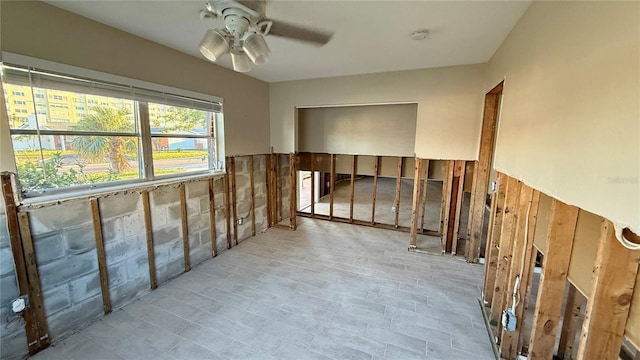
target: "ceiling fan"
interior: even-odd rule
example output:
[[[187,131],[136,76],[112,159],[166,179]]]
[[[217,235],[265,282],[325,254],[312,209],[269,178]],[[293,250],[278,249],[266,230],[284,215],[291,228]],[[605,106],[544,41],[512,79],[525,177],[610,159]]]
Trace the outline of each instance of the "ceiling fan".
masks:
[[[225,28],[210,29],[206,32],[199,46],[200,52],[209,60],[214,62],[224,55],[230,52],[234,70],[238,72],[247,72],[251,70],[251,63],[261,65],[267,62],[271,56],[271,52],[264,38],[268,35],[277,36],[305,42],[320,46],[324,45],[330,41],[332,34],[302,27],[284,22],[268,19],[265,15],[265,1],[212,0],[205,2],[205,8],[199,12],[202,19],[213,19],[220,18],[224,20]]]

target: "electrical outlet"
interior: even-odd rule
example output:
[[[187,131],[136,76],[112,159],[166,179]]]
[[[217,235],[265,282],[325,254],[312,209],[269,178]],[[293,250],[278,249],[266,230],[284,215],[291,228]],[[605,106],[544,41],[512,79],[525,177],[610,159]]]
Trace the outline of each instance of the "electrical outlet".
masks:
[[[397,209],[396,210],[396,206],[392,206],[391,208],[391,212],[394,213],[396,213]]]
[[[242,225],[243,224],[243,220],[244,219],[240,218],[238,220],[238,225]]]
[[[493,181],[491,184],[491,191],[495,193],[496,192],[498,188],[498,184],[497,181]]]

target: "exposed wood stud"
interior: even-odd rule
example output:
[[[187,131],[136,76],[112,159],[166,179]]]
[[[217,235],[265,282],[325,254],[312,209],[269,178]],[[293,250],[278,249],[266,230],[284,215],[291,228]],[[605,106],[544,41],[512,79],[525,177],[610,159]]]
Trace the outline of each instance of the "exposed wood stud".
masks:
[[[185,272],[189,272],[191,268],[190,261],[189,245],[188,230],[188,219],[187,212],[186,195],[186,191],[185,184],[183,183],[179,185],[180,200],[181,218],[182,238],[183,244],[184,260]]]
[[[256,227],[255,204],[255,200],[254,167],[254,156],[250,154],[249,159],[250,182],[251,201],[250,205],[252,230],[252,236],[256,236]]]
[[[422,170],[422,159],[416,157],[415,162],[415,170],[413,192],[412,213],[411,218],[410,241],[410,248],[416,248],[417,242],[418,215],[420,203],[420,190]]]
[[[458,185],[455,192],[455,197],[453,197],[451,201],[455,201],[455,212],[453,229],[452,238],[452,255],[456,256],[457,252],[457,247],[458,239],[460,238],[459,233],[459,226],[461,213],[462,203],[464,196],[464,182],[466,167],[466,162],[463,160],[456,160],[455,164],[455,168],[454,177],[458,178]],[[467,245],[469,242],[467,238]]]
[[[375,210],[376,206],[377,188],[378,177],[380,169],[381,158],[380,156],[376,156],[374,166],[373,192],[372,199],[372,211],[371,224],[375,226]]]
[[[277,203],[276,166],[276,156],[273,152],[269,156],[269,175],[267,176],[268,188],[268,196],[269,200],[268,202],[270,209],[270,226],[271,226],[277,223]]]
[[[231,177],[230,181],[231,185],[231,206],[233,218],[233,233],[234,245],[238,245],[238,226],[237,203],[237,199],[236,178],[236,174],[235,157],[230,157],[231,162],[230,167],[231,173],[230,177]]]
[[[450,244],[449,240],[452,230],[450,230],[453,224],[450,224],[451,220],[451,207],[452,191],[454,186],[453,182],[455,163],[453,160],[449,160],[446,167],[445,178],[443,185],[442,202],[442,225],[441,229],[442,235],[442,251],[443,255],[447,251]]]
[[[271,173],[271,161],[270,156],[268,153],[265,157],[265,180],[266,198],[267,220],[267,227],[271,227],[272,223],[272,215],[271,217],[272,212],[271,208],[272,204],[271,199],[271,189],[270,185]]]
[[[581,293],[576,288],[573,284],[569,284],[567,299],[563,319],[559,344],[557,354],[558,359],[573,359],[574,345],[578,331],[581,311],[585,300]]]
[[[357,155],[352,155],[352,164],[351,168],[350,185],[350,211],[349,216],[350,222],[353,222],[354,209],[355,187],[355,177],[357,169]]]
[[[223,178],[224,196],[224,207],[225,211],[224,213],[225,217],[226,233],[227,245],[227,249],[231,249],[232,245],[231,230],[230,208],[230,200],[229,177],[228,173],[229,172],[225,173]]]
[[[423,159],[422,162],[423,162],[422,166],[424,170],[423,188],[422,193],[422,206],[421,213],[420,232],[424,231],[425,217],[426,212],[427,196],[428,183],[429,171],[429,159]]]
[[[529,353],[530,359],[551,359],[554,354],[555,344],[560,318],[573,242],[579,209],[553,199],[551,207],[547,237],[547,250],[544,257],[532,327],[531,337],[529,347]]]
[[[209,201],[210,201],[209,205],[210,229],[210,233],[212,249],[212,258],[217,256],[217,242],[216,219],[216,213],[214,185],[214,179],[210,177],[208,181],[209,189]]]
[[[498,109],[504,83],[500,83],[485,96],[484,110],[478,161],[474,170],[474,175],[475,181],[473,202],[470,207],[471,236],[469,240],[469,250],[467,256],[468,262],[473,263],[478,262],[484,219],[485,203],[491,166],[491,162],[493,151],[496,126],[498,113]]]
[[[154,291],[157,287],[157,279],[155,263],[155,256],[153,236],[151,213],[150,205],[149,200],[149,195],[148,191],[144,190],[141,194],[142,195],[145,229],[147,246],[148,260],[149,265],[150,287]]]
[[[489,227],[485,252],[485,264],[483,293],[485,305],[492,303],[495,282],[496,271],[498,259],[498,250],[504,213],[507,178],[504,174],[498,172],[497,177],[498,187],[496,192],[492,195],[491,218],[489,223]]]
[[[92,198],[94,199],[90,199],[93,226],[95,239],[100,282],[103,302],[103,308],[105,315],[112,311],[110,296],[108,274],[106,260],[106,256],[101,221],[98,199]]]
[[[512,251],[512,257],[509,272],[507,279],[506,290],[507,301],[505,305],[508,308],[513,307],[512,296],[515,290],[515,286],[519,278],[519,288],[517,292],[517,299],[522,300],[531,280],[529,263],[533,249],[533,235],[530,230],[534,229],[539,199],[539,191],[534,199],[534,189],[522,184],[519,201],[516,226]],[[523,321],[517,321],[515,331],[507,331],[503,327],[501,337],[500,351],[502,357],[508,359],[517,359],[519,338],[522,327]],[[522,319],[522,315],[524,311],[525,301],[518,301],[516,308],[512,310],[516,314],[516,319]]]
[[[34,308],[35,318],[37,324],[38,336],[38,349],[41,350],[49,346],[50,342],[47,320],[45,314],[44,302],[41,290],[41,286],[33,241],[30,228],[28,213],[27,212],[18,213],[18,218],[20,229],[20,235],[22,242],[27,270],[27,274],[29,281],[29,304]]]
[[[276,158],[275,179],[276,188],[277,208],[277,216],[276,223],[280,223],[283,219],[283,212],[284,208],[283,203],[283,182],[282,173],[281,154],[277,154],[275,158]]]
[[[400,205],[401,185],[402,169],[403,161],[403,157],[398,157],[397,175],[396,184],[396,191],[394,203],[395,209],[395,220],[394,224],[397,229],[399,225],[399,209]]]
[[[297,199],[296,195],[297,191],[297,187],[296,174],[297,174],[296,167],[296,153],[289,153],[289,186],[290,214],[289,225],[290,229],[295,230],[297,229],[297,221],[296,217],[297,211]]]
[[[335,188],[335,171],[336,163],[335,165],[336,159],[335,154],[331,154],[330,163],[330,200],[329,219],[333,219],[334,196]]]
[[[585,317],[583,322],[577,357],[577,360],[617,359],[621,347],[632,299],[634,294],[634,288],[639,266],[640,251],[635,251],[625,248],[616,238],[614,226],[611,221],[604,219],[601,226],[590,291],[587,301]]]
[[[496,275],[496,279],[494,283],[490,320],[492,324],[498,324],[496,336],[500,336],[501,324],[500,319],[503,311],[507,294],[506,286],[509,266],[511,261],[513,242],[516,224],[516,220],[521,184],[517,179],[508,177],[506,188],[504,214],[500,232],[499,249],[497,260]]]
[[[20,296],[30,296],[29,284],[23,246],[20,235],[20,228],[17,209],[14,196],[12,184],[12,179],[13,175],[7,172],[1,173],[2,191],[5,206],[7,221],[7,226],[12,254],[14,262],[19,292]],[[34,354],[40,350],[37,323],[35,312],[32,308],[28,307],[23,311],[22,316],[25,322],[25,330],[27,338],[28,350],[30,354]]]
[[[310,207],[310,212],[311,216],[315,216],[315,154],[311,153],[310,157],[311,161],[311,168],[310,189],[310,200],[311,198]]]

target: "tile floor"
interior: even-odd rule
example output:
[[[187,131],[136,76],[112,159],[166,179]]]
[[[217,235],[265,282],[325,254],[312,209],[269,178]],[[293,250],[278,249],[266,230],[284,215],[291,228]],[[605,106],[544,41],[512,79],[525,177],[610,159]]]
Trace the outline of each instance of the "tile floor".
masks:
[[[35,359],[281,359],[301,360],[310,359],[340,360],[345,359],[494,359],[476,298],[482,279],[482,267],[448,256],[412,253],[407,251],[409,234],[311,219],[300,219],[298,231],[271,229],[196,267],[132,303],[36,355]]]

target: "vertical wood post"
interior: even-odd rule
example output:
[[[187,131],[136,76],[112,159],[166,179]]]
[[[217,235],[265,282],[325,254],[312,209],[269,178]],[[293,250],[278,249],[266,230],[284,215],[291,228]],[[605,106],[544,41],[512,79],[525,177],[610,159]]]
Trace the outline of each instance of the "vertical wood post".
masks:
[[[573,242],[579,209],[554,199],[553,198],[551,208],[547,238],[547,250],[544,257],[532,327],[531,338],[529,348],[529,355],[531,359],[552,359],[554,352],[558,325],[560,318]]]
[[[223,178],[224,192],[224,205],[225,213],[224,211],[225,219],[226,229],[227,249],[231,249],[232,245],[231,230],[230,208],[230,201],[229,176],[228,172],[225,173]]]
[[[231,173],[230,178],[231,176],[231,206],[233,218],[233,233],[234,245],[238,245],[238,226],[237,203],[237,199],[236,178],[236,174],[235,157],[230,157],[231,162],[230,166]]]
[[[90,200],[94,233],[96,245],[97,258],[99,270],[99,274],[103,304],[104,313],[107,314],[112,311],[110,296],[108,274],[106,260],[106,256],[102,230],[98,199],[94,198]]]
[[[427,199],[428,180],[429,176],[429,159],[423,159],[422,162],[423,162],[422,167],[424,170],[423,188],[422,193],[422,203],[421,207],[422,207],[421,213],[420,232],[424,231],[425,223],[425,219]]]
[[[330,161],[330,203],[329,216],[329,220],[333,220],[334,195],[335,189],[335,154],[331,154]]]
[[[214,179],[210,177],[208,181],[209,189],[209,202],[210,200],[209,207],[210,211],[209,215],[210,219],[210,233],[212,249],[212,258],[217,256],[217,242],[216,219],[216,213],[215,215],[216,209],[215,202]]]
[[[280,223],[283,219],[283,208],[284,210],[283,201],[283,196],[282,192],[283,184],[282,171],[281,154],[276,155],[276,166],[275,173],[276,181],[275,179],[276,185],[276,195],[278,204],[277,209],[277,218],[276,223]]]
[[[270,206],[270,226],[272,226],[278,222],[277,217],[277,193],[276,160],[276,156],[273,152],[269,156],[269,173],[267,177],[268,179],[268,203]]]
[[[190,261],[189,239],[188,236],[188,219],[187,214],[186,193],[185,184],[183,182],[179,187],[180,199],[181,219],[182,237],[183,245],[184,259],[185,273],[191,270]]]
[[[409,248],[416,248],[417,244],[418,215],[420,203],[420,190],[422,170],[422,159],[416,157],[415,162],[415,170],[413,191],[412,212],[411,219],[410,240],[410,244]]]
[[[456,161],[450,160],[447,163],[444,182],[443,184],[441,224],[442,240],[442,253],[444,254],[448,249],[450,235],[451,207],[451,203],[455,162]]]
[[[143,190],[141,194],[143,203],[143,210],[147,248],[149,268],[150,284],[150,288],[154,291],[157,287],[157,279],[155,263],[155,254],[153,236],[151,213],[149,199],[149,193],[147,190]]]
[[[485,304],[491,304],[493,297],[498,260],[499,248],[498,250],[501,234],[501,229],[503,220],[505,204],[507,177],[503,173],[498,173],[498,188],[496,192],[492,197],[492,218],[489,224],[489,229],[485,252],[485,265],[483,295]]]
[[[357,165],[357,155],[352,155],[352,161],[350,181],[350,203],[349,222],[353,224],[354,212],[354,208],[355,186],[355,177]]]
[[[505,303],[508,272],[512,256],[513,240],[516,226],[517,214],[521,184],[517,179],[509,177],[506,186],[505,205],[503,221],[500,233],[499,248],[496,272],[496,280],[494,285],[490,319],[492,324],[498,324],[498,330],[495,336],[500,336],[501,324],[500,320]]]
[[[524,311],[525,302],[523,301],[526,290],[530,284],[531,278],[529,262],[533,251],[533,232],[529,230],[534,229],[539,199],[539,192],[534,200],[534,190],[526,185],[522,185],[518,207],[517,220],[512,251],[512,257],[506,286],[506,308],[513,308],[512,299],[516,283],[519,279],[519,286],[516,297],[517,305],[513,311],[516,316],[516,327],[515,331],[507,331],[503,327],[501,337],[500,351],[502,357],[508,359],[517,359],[519,338],[523,323],[521,318]]]
[[[561,359],[573,359],[574,344],[578,330],[581,310],[584,304],[585,299],[573,284],[569,284],[568,294],[563,319],[559,344],[557,353],[557,357]]]
[[[250,154],[249,159],[250,182],[251,202],[251,209],[250,207],[251,214],[252,236],[256,236],[256,228],[255,205],[255,200],[254,167],[254,156]]]
[[[454,179],[458,178],[457,179],[457,186],[451,199],[452,203],[455,199],[455,211],[453,229],[452,236],[452,254],[454,257],[457,253],[458,238],[460,238],[459,233],[459,227],[461,211],[463,201],[464,197],[464,182],[466,167],[466,162],[463,160],[456,160],[455,165],[454,175]],[[467,238],[467,245],[469,242]]]
[[[296,166],[296,153],[290,153],[289,156],[289,184],[289,189],[290,197],[289,195],[290,203],[290,214],[289,225],[290,229],[295,230],[297,229],[297,216],[296,218],[297,210],[297,184],[296,173],[297,175]]]
[[[591,285],[591,290],[587,299],[586,311],[581,333],[577,357],[577,360],[617,359],[621,346],[633,294],[640,258],[640,251],[627,249],[616,239],[615,230],[612,222],[606,219],[602,221]]]
[[[399,226],[399,219],[401,188],[402,164],[403,166],[403,157],[398,157],[397,175],[396,184],[396,191],[394,204],[395,208],[395,219],[394,223],[396,230]]]
[[[377,189],[377,185],[380,166],[381,158],[380,156],[376,156],[374,166],[373,192],[372,199],[372,207],[371,224],[375,226],[375,211],[376,205]]]
[[[471,233],[469,249],[467,256],[468,263],[477,263],[479,256],[479,248],[481,244],[485,204],[491,165],[491,161],[493,150],[499,103],[504,84],[500,83],[485,96],[485,101],[479,153],[477,165],[474,169],[474,178],[475,178],[473,202],[470,207],[470,212],[469,221],[471,224]]]
[[[27,273],[24,251],[20,234],[20,228],[17,209],[12,186],[13,180],[13,175],[4,171],[1,176],[3,200],[5,205],[7,221],[7,225],[11,249],[13,256],[19,292],[19,296],[25,296],[30,297],[29,281]],[[34,354],[40,350],[39,337],[36,316],[33,308],[28,307],[22,312],[22,316],[25,322],[25,330],[27,338],[28,348],[29,354]]]
[[[310,213],[313,218],[315,214],[315,154],[313,153],[312,152],[310,156],[311,160],[311,169],[310,190],[310,197],[311,201],[310,206]]]

